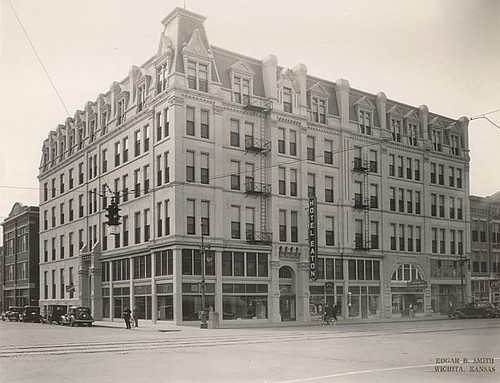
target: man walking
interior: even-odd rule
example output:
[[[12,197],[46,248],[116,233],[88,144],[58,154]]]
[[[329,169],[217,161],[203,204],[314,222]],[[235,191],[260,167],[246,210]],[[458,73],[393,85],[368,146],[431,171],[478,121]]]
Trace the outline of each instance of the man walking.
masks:
[[[135,305],[132,312],[132,316],[133,322],[135,327],[138,327],[139,311],[137,305]]]
[[[125,321],[126,327],[127,329],[131,329],[130,319],[131,317],[131,310],[127,307],[129,306],[124,306],[123,314],[123,318]]]

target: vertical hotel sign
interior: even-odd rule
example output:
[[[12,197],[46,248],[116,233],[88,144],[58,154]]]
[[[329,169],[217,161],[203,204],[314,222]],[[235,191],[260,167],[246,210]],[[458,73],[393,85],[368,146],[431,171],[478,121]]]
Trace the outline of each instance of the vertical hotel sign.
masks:
[[[309,251],[310,273],[310,279],[315,280],[317,279],[316,269],[317,257],[317,204],[316,197],[311,197],[313,198],[309,198],[308,215],[308,245]]]

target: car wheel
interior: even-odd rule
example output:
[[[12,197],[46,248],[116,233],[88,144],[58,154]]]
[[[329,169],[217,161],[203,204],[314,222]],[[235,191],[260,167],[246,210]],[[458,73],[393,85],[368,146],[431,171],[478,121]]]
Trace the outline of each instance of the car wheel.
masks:
[[[486,312],[484,316],[486,318],[492,318],[492,313],[490,312]]]
[[[459,313],[453,313],[452,316],[453,319],[461,319],[461,314]]]

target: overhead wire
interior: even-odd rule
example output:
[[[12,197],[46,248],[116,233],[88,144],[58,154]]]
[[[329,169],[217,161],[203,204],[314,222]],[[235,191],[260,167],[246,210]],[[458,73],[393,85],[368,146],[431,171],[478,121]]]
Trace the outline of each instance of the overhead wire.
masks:
[[[28,33],[10,0],[8,0],[10,6],[21,28],[47,77],[59,100],[63,106],[68,116],[72,117],[62,98],[56,86],[36,49]],[[75,143],[73,147],[67,147],[63,154],[72,153],[73,149],[83,144],[84,145],[86,141],[91,139],[93,135],[87,135],[84,131],[84,137],[78,136],[79,141]],[[307,158],[300,158],[282,163],[278,163],[262,168],[253,169],[255,171],[264,170],[279,166],[289,165],[294,163],[301,162],[308,159]],[[493,122],[486,116],[500,111],[500,108],[468,119],[470,121],[477,119],[484,119],[486,120],[496,127],[500,129],[500,126]],[[16,186],[14,185],[0,185],[0,188],[8,188],[30,190],[36,190],[40,191],[45,189]],[[214,180],[229,177],[235,173],[228,173],[215,176],[209,178],[209,180]],[[345,151],[354,150],[354,147],[332,152],[332,155],[340,153]],[[177,182],[172,186],[181,185],[187,185],[192,184],[192,182],[185,182]],[[361,148],[375,145],[379,145],[379,142],[357,147]],[[418,131],[418,135],[423,135],[429,132],[429,130],[425,131]],[[413,135],[401,133],[401,137],[413,137]],[[448,128],[454,125],[460,121],[456,120],[447,126]],[[137,192],[133,189],[129,189],[128,193]],[[316,159],[324,157],[324,155],[316,156]],[[108,184],[106,182],[106,187],[112,192]],[[239,171],[239,175],[248,173]],[[101,129],[95,129],[96,134]],[[194,183],[201,182],[201,180],[196,180]],[[81,192],[75,190],[74,192],[81,194]],[[148,190],[155,191],[154,187]],[[93,193],[93,191],[89,191],[89,193]],[[404,132],[404,127],[401,131]]]
[[[22,22],[10,0],[8,0],[10,6],[29,43],[38,60],[41,66],[53,88],[59,100],[63,106],[68,116],[71,115],[62,98],[55,84],[45,66],[42,61],[40,56],[37,51]]]

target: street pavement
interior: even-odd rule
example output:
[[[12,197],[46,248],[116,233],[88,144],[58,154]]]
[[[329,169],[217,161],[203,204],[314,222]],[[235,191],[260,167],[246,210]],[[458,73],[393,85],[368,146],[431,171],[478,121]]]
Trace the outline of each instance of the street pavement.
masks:
[[[272,327],[201,329],[197,326],[176,326],[170,323],[139,322],[140,327],[127,330],[123,322],[96,322],[93,328],[14,323],[0,323],[0,359],[1,381],[12,383],[27,382],[48,383],[60,382],[71,383],[132,381],[136,383],[176,382],[239,382],[260,383],[339,382],[343,383],[380,382],[500,382],[500,319],[454,320],[439,318],[402,318],[397,320],[384,320],[367,322],[344,320],[336,326],[298,325],[283,325]],[[472,359],[479,357],[492,358],[493,362],[473,364]],[[454,358],[471,360],[469,364],[450,362]],[[472,367],[482,367],[484,372],[471,372]],[[462,367],[465,371],[448,371]],[[444,371],[436,371],[436,367],[443,367]]]

